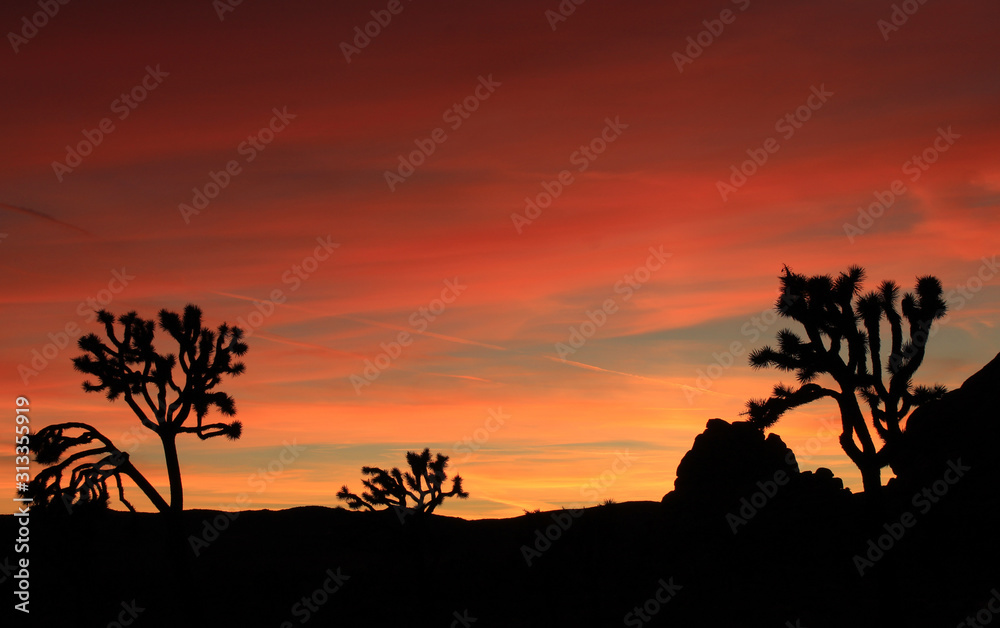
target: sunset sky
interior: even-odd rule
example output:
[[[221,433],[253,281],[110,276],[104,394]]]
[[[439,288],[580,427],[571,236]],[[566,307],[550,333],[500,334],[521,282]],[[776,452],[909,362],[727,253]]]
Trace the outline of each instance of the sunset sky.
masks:
[[[0,154],[0,256],[4,280],[0,357],[8,418],[18,394],[29,397],[34,428],[68,420],[89,422],[131,451],[136,465],[166,493],[161,447],[122,403],[83,393],[70,361],[80,350],[51,346],[66,329],[94,333],[88,298],[117,313],[201,306],[209,326],[239,322],[250,332],[246,374],[219,387],[234,396],[245,433],[240,441],[180,439],[187,508],[231,508],[244,493],[247,509],[338,504],[334,493],[345,483],[358,490],[361,465],[400,466],[405,452],[426,447],[448,454],[473,497],[443,505],[439,513],[479,519],[614,500],[657,500],[672,488],[677,464],[710,417],[737,420],[747,398],[765,396],[782,377],[775,371],[751,372],[745,353],[772,340],[785,323],[769,318],[784,263],[804,274],[835,274],[856,263],[867,268],[870,286],[891,278],[910,290],[919,275],[939,276],[953,310],[931,343],[917,382],[955,387],[1000,352],[998,241],[1000,194],[1000,4],[983,1],[904,3],[912,16],[886,2],[568,2],[525,2],[263,2],[69,3],[31,27],[38,3],[19,0],[0,6],[3,150]],[[860,491],[860,477],[824,425],[839,418],[831,401],[792,412],[774,427],[808,470],[825,465]],[[291,442],[304,449],[275,475],[260,476]],[[404,330],[414,339],[392,359],[381,355]],[[141,510],[153,508],[132,486],[127,493]],[[0,460],[10,474],[14,453],[6,446]]]

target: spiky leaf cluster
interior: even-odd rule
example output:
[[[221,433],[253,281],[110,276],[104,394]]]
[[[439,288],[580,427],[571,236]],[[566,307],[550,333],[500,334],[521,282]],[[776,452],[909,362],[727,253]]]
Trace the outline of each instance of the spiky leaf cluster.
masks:
[[[751,351],[749,362],[755,368],[773,367],[793,374],[801,384],[812,383],[819,375],[828,374],[841,384],[842,393],[857,391],[880,415],[881,423],[904,416],[914,402],[914,391],[910,379],[922,362],[931,324],[946,313],[940,282],[934,277],[918,278],[915,293],[907,293],[902,299],[902,315],[897,308],[899,290],[894,282],[884,281],[876,291],[861,295],[864,270],[856,265],[834,279],[827,275],[809,277],[791,272],[787,267],[781,281],[781,294],[776,305],[779,315],[800,323],[805,331],[805,338],[787,328],[777,333],[777,348],[767,346]],[[766,405],[761,399],[748,402],[748,415],[752,421],[763,427],[773,425],[784,411],[823,396],[822,389],[804,387],[797,392],[779,385]],[[891,345],[886,365],[882,366],[881,323],[884,317],[889,323]],[[904,339],[902,324],[904,317],[909,327],[909,337]],[[885,415],[886,407],[896,405],[895,416]],[[882,372],[890,376],[887,384]]]
[[[107,311],[98,311],[98,320],[104,327],[108,343],[92,333],[80,338],[79,347],[87,353],[72,360],[77,371],[97,377],[96,383],[86,380],[82,386],[86,392],[104,392],[109,400],[124,399],[146,427],[156,432],[194,433],[203,439],[219,436],[238,439],[243,431],[240,421],[203,425],[203,419],[213,405],[225,416],[233,416],[236,411],[234,399],[224,392],[214,390],[224,376],[238,376],[244,372],[245,365],[236,359],[244,355],[247,349],[241,328],[221,324],[215,332],[202,326],[202,312],[197,306],[187,305],[182,315],[163,309],[159,313],[159,327],[177,341],[178,353],[159,353],[154,345],[155,326],[153,321],[142,319],[134,311],[118,316],[120,331],[115,326],[115,317]],[[193,412],[197,425],[184,425]]]

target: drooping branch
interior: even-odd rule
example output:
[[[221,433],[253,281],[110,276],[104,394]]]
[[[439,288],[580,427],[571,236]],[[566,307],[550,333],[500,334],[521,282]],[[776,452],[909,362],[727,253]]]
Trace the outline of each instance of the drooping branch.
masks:
[[[749,400],[746,405],[749,421],[763,430],[774,425],[786,411],[812,402],[824,397],[839,399],[840,393],[813,383],[808,383],[794,390],[780,384],[775,387],[770,398],[761,400],[753,399]]]
[[[38,473],[29,484],[26,493],[36,505],[45,506],[61,503],[70,508],[79,505],[107,506],[109,494],[106,482],[113,477],[117,485],[119,497],[123,504],[133,512],[134,508],[124,495],[121,476],[125,475],[134,481],[159,511],[164,512],[170,507],[156,490],[132,464],[127,453],[120,450],[105,436],[96,429],[86,423],[63,423],[45,427],[30,438],[31,448],[37,462],[51,465]],[[77,450],[63,459],[68,450],[97,442],[97,447]],[[64,474],[69,469],[70,479],[64,484]],[[79,435],[71,433],[80,429]]]

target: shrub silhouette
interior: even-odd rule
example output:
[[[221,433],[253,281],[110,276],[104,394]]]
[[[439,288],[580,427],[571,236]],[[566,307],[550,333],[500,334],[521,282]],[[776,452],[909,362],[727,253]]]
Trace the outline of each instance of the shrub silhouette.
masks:
[[[778,349],[767,346],[751,352],[748,360],[753,368],[771,367],[795,373],[799,385],[796,389],[779,383],[768,400],[749,399],[745,413],[761,430],[771,426],[788,410],[828,396],[838,403],[842,421],[841,447],[861,472],[865,493],[874,495],[881,487],[880,469],[889,465],[902,433],[901,424],[912,409],[923,402],[943,396],[944,387],[912,387],[912,377],[923,361],[932,323],[946,313],[940,280],[932,276],[918,277],[914,293],[904,294],[898,310],[899,287],[892,281],[883,281],[877,290],[861,294],[865,272],[855,265],[835,280],[825,274],[809,277],[791,272],[786,265],[781,281],[782,293],[775,306],[780,316],[799,322],[806,330],[805,340],[786,328],[777,333]],[[883,365],[881,327],[883,318],[887,321],[890,334],[887,359]],[[875,444],[859,402],[859,396],[869,408],[872,425],[882,444]],[[821,375],[829,375],[838,389],[823,387],[814,381]],[[908,322],[908,337],[904,339],[902,320]]]
[[[451,491],[444,492],[444,484],[447,479],[446,469],[449,457],[439,453],[432,462],[429,448],[425,448],[422,453],[407,452],[406,458],[411,471],[401,473],[398,467],[387,471],[377,467],[362,467],[362,473],[372,478],[361,482],[368,489],[361,496],[351,493],[345,484],[337,494],[338,498],[347,502],[348,507],[353,510],[365,508],[373,512],[379,506],[384,506],[412,510],[419,513],[429,514],[448,497],[468,498],[470,493],[463,491],[461,475],[454,476]]]
[[[204,424],[204,419],[213,405],[225,416],[235,416],[235,402],[228,394],[214,390],[225,375],[236,376],[244,372],[244,364],[233,359],[246,353],[242,329],[221,324],[215,332],[202,326],[202,310],[187,304],[182,315],[162,309],[158,314],[159,326],[178,343],[178,354],[160,354],[154,346],[155,323],[132,312],[117,317],[122,330],[116,330],[114,315],[101,309],[96,319],[103,324],[108,344],[93,333],[80,338],[77,345],[86,353],[73,359],[76,370],[97,377],[97,383],[83,382],[85,392],[103,392],[111,402],[122,397],[144,427],[155,433],[162,443],[169,482],[169,504],[130,462],[128,453],[117,448],[111,440],[89,424],[74,422],[46,426],[31,438],[31,447],[39,463],[52,465],[38,473],[26,490],[36,505],[49,506],[60,501],[71,510],[75,506],[106,506],[109,499],[108,480],[115,479],[120,501],[134,513],[135,509],[124,497],[122,475],[132,479],[160,512],[180,512],[183,508],[183,491],[175,438],[180,434],[193,433],[203,440],[219,436],[238,439],[243,431],[241,422]],[[60,462],[69,449],[94,445],[74,452]],[[182,379],[178,382],[173,378],[178,365]],[[66,483],[62,475],[75,464]],[[196,424],[187,424],[193,415]]]

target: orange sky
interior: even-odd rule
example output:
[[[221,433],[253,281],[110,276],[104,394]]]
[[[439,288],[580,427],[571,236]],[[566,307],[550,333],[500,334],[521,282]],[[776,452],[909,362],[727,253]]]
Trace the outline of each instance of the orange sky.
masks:
[[[949,292],[965,286],[930,347],[920,381],[956,386],[1000,351],[1000,292],[988,264],[998,251],[1000,44],[994,34],[1000,10],[993,2],[925,3],[896,30],[885,29],[893,3],[698,2],[617,4],[589,0],[553,28],[546,13],[559,3],[504,2],[495,10],[460,2],[404,3],[374,39],[346,62],[341,45],[388,3],[240,4],[220,19],[210,1],[151,7],[103,3],[64,5],[30,37],[17,38],[38,5],[18,0],[0,7],[0,27],[9,34],[0,65],[4,90],[0,165],[0,255],[4,276],[0,371],[9,409],[18,394],[29,396],[36,427],[65,420],[89,421],[116,440],[129,439],[137,466],[162,487],[162,455],[152,435],[144,440],[126,407],[83,392],[69,360],[78,350],[53,348],[36,376],[18,374],[65,327],[91,332],[85,300],[107,298],[114,313],[201,305],[211,326],[242,319],[253,323],[246,375],[221,388],[234,396],[245,428],[241,441],[187,439],[181,446],[187,507],[225,508],[245,493],[252,508],[338,503],[333,495],[344,482],[357,489],[362,465],[398,466],[408,448],[449,453],[473,498],[444,506],[442,513],[478,518],[604,500],[658,499],[672,487],[676,465],[709,418],[737,419],[746,398],[766,395],[779,374],[749,371],[745,350],[768,342],[783,324],[757,322],[774,301],[782,264],[806,274],[836,273],[857,262],[868,269],[871,284],[892,277],[909,289],[917,275],[936,274]],[[827,465],[857,489],[861,479],[824,428],[836,407],[818,404],[790,414],[775,427],[808,469]],[[351,384],[402,330],[415,339],[368,385]],[[559,346],[609,299],[612,307],[584,344],[560,361]],[[229,165],[228,183],[198,214],[181,208]],[[878,194],[893,201],[861,234],[844,232]],[[767,159],[724,199],[719,184],[753,155]],[[272,478],[266,469],[292,441],[306,449]],[[421,144],[435,149],[405,178],[396,167]],[[708,45],[678,71],[677,58],[700,36]],[[67,172],[67,144],[90,153]],[[120,96],[136,87],[144,99],[129,109]],[[631,464],[620,474],[606,474],[626,450]],[[526,217],[526,197],[546,206]],[[282,301],[252,316],[278,290]]]

